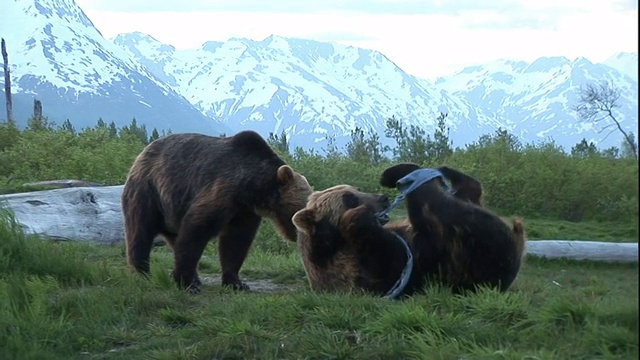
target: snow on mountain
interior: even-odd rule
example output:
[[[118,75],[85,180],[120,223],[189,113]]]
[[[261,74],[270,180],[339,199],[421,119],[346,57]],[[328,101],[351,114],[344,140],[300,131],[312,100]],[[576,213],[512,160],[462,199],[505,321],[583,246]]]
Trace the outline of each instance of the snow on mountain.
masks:
[[[621,139],[619,135],[607,136],[608,132],[601,133],[601,124],[584,123],[578,120],[576,112],[572,109],[577,105],[579,88],[589,83],[609,82],[621,92],[619,114],[618,118],[624,128],[636,132],[638,125],[638,83],[610,66],[595,64],[584,58],[570,60],[564,57],[542,57],[530,63],[522,61],[501,60],[488,64],[469,67],[453,75],[436,79],[436,85],[455,96],[461,97],[478,108],[483,115],[494,119],[522,139],[531,142],[537,142],[551,137],[559,144],[569,148],[583,138],[604,146],[620,146]]]
[[[98,117],[124,125],[133,117],[150,128],[169,129],[175,132],[230,133],[244,129],[254,129],[262,134],[287,132],[294,146],[321,148],[328,135],[343,145],[355,126],[376,131],[384,142],[384,121],[394,115],[406,125],[418,125],[431,134],[440,111],[446,112],[454,145],[462,146],[501,127],[509,130],[526,142],[539,141],[552,137],[558,144],[569,148],[584,137],[603,146],[620,146],[619,136],[599,132],[598,126],[578,121],[574,110],[579,87],[588,83],[608,81],[621,91],[617,117],[625,128],[637,132],[638,120],[637,54],[617,54],[600,65],[583,58],[571,60],[561,57],[540,58],[533,62],[505,60],[466,68],[456,74],[440,78],[434,83],[408,75],[382,53],[338,44],[272,36],[260,41],[233,38],[223,42],[208,42],[198,49],[179,51],[142,33],[122,34],[109,41],[104,38],[73,0],[7,0],[2,6],[0,33],[7,41],[12,78],[16,119],[24,123],[29,115],[34,97],[43,101],[45,114],[57,121],[69,118],[76,127],[93,126]]]
[[[207,42],[200,49],[179,51],[144,34],[131,33],[118,35],[113,41],[128,51],[158,77],[187,99],[206,115],[220,119],[230,125],[253,129],[265,134],[284,131],[293,136],[294,142],[303,145],[323,141],[329,134],[343,139],[356,126],[382,132],[386,119],[395,116],[409,123],[433,128],[440,110],[450,113],[456,121],[451,123],[452,129],[461,129],[465,140],[475,140],[478,135],[494,129],[478,121],[474,110],[462,101],[453,98],[435,88],[425,80],[410,76],[379,52],[335,44],[271,36],[262,41],[235,38],[224,42]]]
[[[2,6],[2,20],[0,24],[0,35],[6,41],[12,78],[12,91],[15,95],[14,109],[16,119],[20,125],[25,123],[31,111],[34,97],[42,101],[45,115],[58,123],[70,118],[76,127],[93,126],[99,117],[120,125],[128,124],[133,117],[149,128],[215,133],[228,130],[194,109],[191,104],[156,77],[126,52],[105,39],[73,0],[6,0]]]
[[[630,53],[620,52],[606,59],[603,64],[607,65],[613,68],[630,77],[637,82],[638,80],[638,69],[639,65],[638,60],[638,53]]]
[[[439,111],[448,112],[452,138],[456,145],[466,144],[500,127],[508,129],[526,142],[536,142],[553,137],[556,142],[566,147],[572,146],[584,137],[603,146],[619,146],[619,139],[614,136],[606,138],[595,125],[579,122],[573,109],[577,101],[577,89],[589,82],[611,81],[622,90],[621,117],[624,127],[637,129],[637,83],[609,66],[594,64],[582,57],[571,61],[563,57],[541,58],[531,63],[508,60],[467,68],[452,76],[439,78],[435,84],[408,75],[381,53],[336,44],[272,36],[262,41],[231,39],[225,42],[207,42],[200,49],[179,51],[143,33],[120,34],[113,41],[129,52],[156,75],[207,115],[218,118],[231,125],[255,129],[262,133],[287,131],[297,143],[321,142],[328,133],[343,139],[356,126],[372,129],[383,135],[385,119],[393,116],[432,132]]]

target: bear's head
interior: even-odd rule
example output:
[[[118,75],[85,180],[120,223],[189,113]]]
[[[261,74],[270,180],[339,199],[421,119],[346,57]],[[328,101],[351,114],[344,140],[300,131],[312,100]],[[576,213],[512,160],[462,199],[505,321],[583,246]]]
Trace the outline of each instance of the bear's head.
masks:
[[[364,255],[360,253],[361,243],[366,242],[365,238],[348,236],[354,224],[362,224],[366,227],[381,227],[376,221],[375,214],[389,207],[389,198],[383,194],[375,194],[362,192],[349,185],[337,185],[321,191],[316,191],[312,193],[304,209],[298,211],[293,217],[293,222],[298,231],[298,245],[300,249],[306,273],[312,289],[316,291],[357,288],[356,284],[360,271],[359,256]],[[357,216],[365,221],[356,220]]]
[[[365,193],[349,185],[337,185],[321,191],[315,191],[309,197],[305,208],[299,211],[294,215],[293,222],[298,231],[313,236],[316,226],[320,222],[326,222],[331,225],[337,227],[343,215],[349,210],[361,206],[368,208],[372,214],[382,211],[389,206],[389,198],[384,194]]]
[[[296,229],[292,222],[293,215],[299,210],[304,208],[310,195],[312,192],[312,188],[305,177],[287,165],[283,165],[278,168],[277,173],[278,192],[279,194],[278,199],[269,212],[268,217],[272,219],[278,232],[286,239],[292,241],[296,241]]]

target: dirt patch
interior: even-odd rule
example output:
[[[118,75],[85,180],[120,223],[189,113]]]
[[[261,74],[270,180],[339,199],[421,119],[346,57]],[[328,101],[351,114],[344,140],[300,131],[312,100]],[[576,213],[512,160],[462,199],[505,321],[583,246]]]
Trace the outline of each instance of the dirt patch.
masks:
[[[283,292],[287,292],[295,290],[295,286],[288,285],[278,284],[269,279],[258,279],[256,280],[242,280],[250,287],[250,291],[254,292],[273,293]],[[221,281],[220,276],[206,276],[201,278],[202,283],[206,285],[214,285],[221,286]]]

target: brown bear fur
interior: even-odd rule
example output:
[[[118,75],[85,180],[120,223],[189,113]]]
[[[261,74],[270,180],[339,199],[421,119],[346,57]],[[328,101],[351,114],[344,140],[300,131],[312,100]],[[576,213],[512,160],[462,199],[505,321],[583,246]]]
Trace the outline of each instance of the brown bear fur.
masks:
[[[374,265],[378,261],[384,264],[385,258],[377,259],[374,256],[381,255],[376,248],[368,249],[368,239],[351,239],[342,234],[348,229],[342,229],[343,225],[348,227],[352,224],[346,220],[345,215],[355,208],[363,207],[370,208],[374,211],[380,211],[389,206],[389,198],[383,194],[370,194],[361,192],[349,185],[338,185],[321,191],[316,191],[310,196],[306,208],[296,213],[292,219],[298,230],[298,244],[306,273],[312,289],[316,291],[337,290],[346,290],[354,288],[372,288],[377,286],[363,283],[367,277],[359,273],[364,270],[363,263]],[[386,268],[371,266],[373,270],[380,269],[384,272],[389,272]],[[387,289],[386,284],[382,284],[381,291]],[[396,279],[389,279],[391,286]]]
[[[136,159],[129,173],[122,196],[128,263],[140,273],[149,273],[149,259],[155,235],[161,234],[173,250],[175,263],[172,275],[177,284],[194,292],[199,292],[200,281],[197,272],[197,265],[210,238],[219,237],[218,245],[223,284],[239,289],[249,288],[239,279],[239,272],[263,217],[272,220],[277,230],[286,239],[296,241],[296,230],[291,220],[293,214],[304,206],[312,190],[305,177],[294,171],[273,151],[260,135],[251,131],[244,131],[230,137],[215,137],[198,134],[173,134],[159,139],[149,144]]]
[[[384,202],[369,201],[382,196],[358,192],[350,186],[341,185],[313,193],[306,207],[294,215],[293,221],[298,229],[298,243],[311,287],[316,291],[358,289],[382,295],[395,285],[407,261],[406,251],[397,235],[404,239],[410,247],[414,262],[411,277],[402,294],[409,295],[422,288],[431,280],[452,288],[457,293],[467,290],[474,291],[480,284],[504,291],[508,289],[519,271],[525,242],[524,230],[521,220],[515,219],[510,227],[500,218],[482,206],[482,187],[478,181],[454,169],[440,168],[456,191],[455,196],[448,193],[442,180],[435,179],[420,186],[405,198],[409,218],[382,226],[376,214],[386,208]],[[401,164],[385,170],[381,177],[381,185],[395,187],[396,181],[419,167],[412,164]]]

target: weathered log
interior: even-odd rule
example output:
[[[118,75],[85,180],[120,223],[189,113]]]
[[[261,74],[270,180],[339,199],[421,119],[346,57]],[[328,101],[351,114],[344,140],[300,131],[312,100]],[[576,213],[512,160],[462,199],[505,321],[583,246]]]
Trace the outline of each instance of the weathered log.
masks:
[[[610,262],[638,262],[638,243],[620,243],[593,241],[569,240],[536,240],[527,242],[527,253],[536,256],[553,259],[564,258],[576,260],[586,260]]]
[[[27,233],[41,234],[55,240],[83,241],[106,245],[113,245],[123,242],[123,221],[120,198],[123,186],[70,188],[11,194],[0,196],[0,206],[6,204],[14,213],[17,221],[21,224]]]
[[[14,212],[17,220],[27,232],[41,234],[53,239],[75,241],[83,241],[106,245],[121,244],[124,238],[124,229],[120,198],[122,193],[123,186],[104,186],[102,187],[85,187],[67,188],[34,192],[0,195],[0,206],[5,203]],[[621,243],[574,240],[539,240],[527,242],[527,254],[552,259],[558,258],[616,262],[638,262],[638,243]]]
[[[82,180],[64,179],[60,180],[49,180],[45,181],[31,182],[23,184],[23,186],[38,186],[56,188],[86,187],[101,187],[105,185],[97,183]]]

